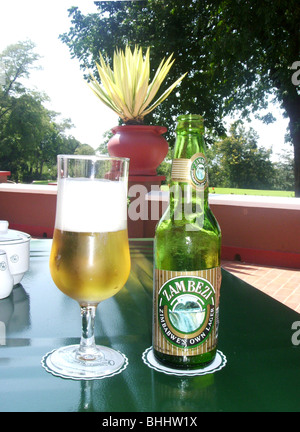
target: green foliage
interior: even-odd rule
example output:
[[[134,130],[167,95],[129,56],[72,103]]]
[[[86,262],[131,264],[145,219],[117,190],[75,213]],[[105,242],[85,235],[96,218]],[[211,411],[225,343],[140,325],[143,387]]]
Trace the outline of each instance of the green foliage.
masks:
[[[97,149],[97,152],[104,155],[108,155],[107,145],[109,140],[113,135],[114,134],[110,131],[112,130],[107,130],[102,136],[102,141]]]
[[[209,193],[212,194],[222,194],[243,195],[268,196],[281,197],[288,197],[290,198],[295,196],[294,192],[292,191],[288,191],[268,190],[246,189],[228,188],[210,187]]]
[[[80,144],[76,149],[74,154],[81,155],[95,155],[96,152],[95,151],[90,145],[86,144]]]
[[[173,154],[173,150],[171,149],[170,148],[166,157],[162,163],[161,163],[157,169],[157,174],[160,176],[164,176],[165,178],[166,179],[162,181],[162,184],[169,184],[171,180],[171,166]]]
[[[270,158],[271,153],[263,148],[258,148],[257,143],[257,135],[252,129],[247,133],[239,120],[231,125],[229,136],[215,143],[208,151],[208,157],[210,169],[210,185],[222,187],[247,188],[258,189],[271,189],[273,186],[274,168]]]
[[[68,33],[61,35],[61,39],[68,45],[72,55],[78,58],[83,69],[92,71],[99,52],[112,58],[114,47],[122,48],[127,44],[154,47],[151,51],[151,66],[156,69],[162,57],[173,52],[176,61],[169,75],[170,82],[188,70],[188,75],[182,82],[178,90],[170,95],[166,101],[147,117],[146,122],[154,124],[162,124],[168,127],[169,133],[168,139],[171,144],[174,137],[175,118],[178,114],[197,113],[203,115],[208,136],[212,133],[221,136],[225,131],[223,119],[228,113],[239,110],[241,118],[245,118],[251,113],[267,107],[269,94],[277,99],[290,120],[290,137],[294,146],[295,168],[295,184],[296,194],[300,196],[300,108],[299,87],[292,83],[291,65],[300,58],[300,34],[299,29],[300,15],[299,0],[188,0],[184,1],[172,0],[149,0],[145,1],[133,1],[95,2],[99,12],[84,16],[77,7],[69,9],[72,25]],[[264,121],[273,121],[272,117],[268,115]]]
[[[18,94],[22,94],[27,91],[19,79],[28,78],[31,69],[35,69],[34,63],[41,57],[34,52],[35,44],[30,41],[24,41],[8,46],[0,55],[0,74],[1,96],[1,113],[2,113],[4,102],[8,102],[4,97],[13,96],[17,96]]]
[[[240,120],[231,125],[229,134],[226,138],[217,141],[207,150],[207,154],[209,165],[209,182],[211,186],[227,188],[267,189],[282,190],[288,191],[293,189],[294,181],[293,163],[291,155],[285,155],[280,162],[274,163],[270,160],[271,155],[271,151],[267,150],[262,147],[258,147],[257,142],[258,137],[255,131],[251,129],[247,132]]]
[[[0,55],[0,169],[11,171],[11,180],[18,182],[30,182],[34,179],[56,177],[56,170],[52,167],[56,166],[56,157],[58,153],[66,153],[73,154],[76,150],[84,152],[92,150],[83,148],[80,143],[72,137],[67,137],[64,132],[71,127],[70,120],[65,120],[60,123],[55,122],[57,114],[46,109],[43,104],[46,100],[44,95],[29,90],[24,86],[22,79],[27,78],[39,57],[34,52],[34,44],[29,41],[8,46]]]
[[[281,160],[274,164],[275,173],[274,180],[274,189],[279,190],[285,191],[289,191],[293,190],[295,182],[294,175],[294,161],[291,152],[287,152],[285,155],[281,156]]]

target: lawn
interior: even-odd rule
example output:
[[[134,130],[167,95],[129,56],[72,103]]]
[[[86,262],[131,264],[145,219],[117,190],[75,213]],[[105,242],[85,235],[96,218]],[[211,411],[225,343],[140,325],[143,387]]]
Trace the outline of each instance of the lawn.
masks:
[[[269,196],[290,197],[294,197],[295,195],[294,191],[287,191],[265,190],[244,189],[230,188],[219,188],[209,187],[209,192],[212,194],[225,194],[248,195]],[[48,183],[47,179],[43,181],[35,181],[32,183],[37,184],[48,184]],[[162,190],[166,190],[169,188],[163,184],[162,189]]]
[[[208,191],[212,194],[227,194],[248,195],[270,196],[289,197],[294,197],[295,195],[294,191],[287,191],[265,190],[244,189],[226,188],[210,187]]]

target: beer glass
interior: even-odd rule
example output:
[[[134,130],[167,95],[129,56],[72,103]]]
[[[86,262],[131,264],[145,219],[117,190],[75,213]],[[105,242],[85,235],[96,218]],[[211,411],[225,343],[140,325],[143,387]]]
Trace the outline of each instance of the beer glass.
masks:
[[[58,188],[55,227],[50,258],[50,270],[53,281],[62,292],[77,301],[81,307],[82,333],[80,344],[60,348],[47,355],[44,366],[54,374],[75,379],[96,379],[121,372],[127,365],[127,359],[125,355],[109,347],[95,345],[94,328],[95,313],[99,303],[117,294],[127,281],[130,270],[130,259],[127,226],[127,189],[129,160],[125,158],[86,156],[58,155]]]

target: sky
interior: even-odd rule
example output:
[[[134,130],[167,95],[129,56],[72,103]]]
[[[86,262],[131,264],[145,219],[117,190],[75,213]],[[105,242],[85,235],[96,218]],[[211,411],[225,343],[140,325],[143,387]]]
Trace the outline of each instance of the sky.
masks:
[[[71,59],[68,47],[58,39],[59,34],[69,31],[71,23],[67,10],[72,6],[78,6],[83,13],[93,12],[97,10],[92,0],[53,0],[49,1],[43,0],[0,0],[0,53],[9,45],[28,38],[36,44],[35,52],[39,54],[42,58],[35,64],[41,66],[41,70],[31,71],[29,81],[25,81],[28,87],[34,87],[39,91],[45,92],[50,97],[50,102],[44,104],[48,108],[62,114],[60,118],[70,118],[75,127],[66,133],[72,135],[83,144],[88,144],[95,148],[99,146],[103,133],[112,127],[118,124],[118,116],[101,103],[83,79],[83,72],[79,67],[79,62],[75,59]]]
[[[91,13],[97,10],[92,0],[51,0],[51,2],[44,0],[0,0],[0,53],[4,50],[8,45],[29,39],[35,43],[36,47],[35,52],[39,54],[41,58],[36,65],[41,66],[40,70],[32,71],[28,82],[28,86],[44,92],[49,96],[50,100],[45,106],[61,115],[61,118],[70,118],[74,127],[67,132],[84,144],[88,144],[96,149],[101,142],[102,135],[109,129],[118,124],[118,117],[96,97],[83,79],[83,71],[80,70],[78,61],[71,58],[68,47],[58,39],[59,35],[69,30],[71,23],[67,10],[72,6],[78,6],[83,13]],[[272,147],[275,161],[277,154],[289,150],[290,146],[284,143],[284,137],[289,120],[283,118],[281,110],[277,107],[272,107],[272,111],[277,120],[274,124],[264,125],[261,121],[253,120],[250,125],[256,130],[259,136],[258,145],[268,149]]]

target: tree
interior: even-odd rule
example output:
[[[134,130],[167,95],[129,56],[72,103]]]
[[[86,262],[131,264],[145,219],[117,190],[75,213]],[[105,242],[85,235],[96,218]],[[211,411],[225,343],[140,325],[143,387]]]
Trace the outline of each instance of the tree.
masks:
[[[293,161],[293,157],[290,151],[285,154],[280,156],[280,160],[274,164],[275,173],[274,178],[274,189],[278,190],[291,191],[293,190],[294,182],[294,171],[293,169],[294,165]]]
[[[271,152],[257,146],[258,135],[251,129],[247,133],[241,122],[237,121],[231,125],[228,137],[214,143],[207,153],[210,170],[210,186],[221,187],[247,188],[256,189],[272,189],[274,182],[274,168],[270,158]]]
[[[35,68],[34,63],[41,57],[34,52],[35,45],[32,41],[28,41],[20,42],[10,45],[0,54],[1,76],[1,81],[0,83],[2,86],[1,90],[4,96],[16,96],[27,91],[19,79],[24,78],[28,78],[31,69]]]
[[[74,154],[81,155],[95,155],[96,152],[95,151],[90,145],[86,144],[80,144],[76,149]]]
[[[42,150],[40,146],[46,140],[46,136],[50,133],[51,124],[49,122],[48,112],[42,105],[40,101],[27,94],[24,94],[17,98],[13,98],[11,102],[11,109],[6,122],[3,132],[5,137],[0,141],[1,157],[1,161],[9,166],[15,180],[23,179],[33,175],[33,170],[39,171],[38,167]]]
[[[279,101],[290,121],[289,130],[294,149],[296,195],[300,197],[300,115],[299,86],[294,84],[298,82],[291,68],[300,57],[300,35],[299,31],[300,9],[298,0],[193,0],[177,1],[149,0],[134,2],[95,2],[98,8],[98,13],[83,15],[77,7],[70,9],[72,26],[67,34],[61,35],[61,39],[68,45],[72,55],[80,60],[82,68],[94,70],[99,51],[104,55],[111,57],[115,47],[138,44],[153,47],[151,63],[155,70],[161,59],[173,52],[176,60],[169,74],[170,83],[187,70],[188,75],[174,93],[150,115],[146,117],[146,121],[167,124],[171,138],[174,131],[174,122],[177,115],[185,113],[201,113],[204,117],[207,130],[222,136],[225,132],[223,120],[226,114],[239,110],[242,118],[267,106],[268,97],[270,94]]]
[[[23,170],[27,171],[30,170],[27,162],[35,159],[37,142],[41,137],[41,123],[44,123],[44,117],[45,111],[42,106],[42,96],[33,92],[29,92],[22,83],[22,79],[28,78],[31,69],[35,67],[34,63],[38,60],[39,56],[34,53],[34,43],[27,41],[8,46],[0,55],[0,74],[1,78],[0,85],[0,164],[7,167],[12,171],[12,178],[18,180]]]
[[[0,55],[0,165],[2,169],[9,169],[12,173],[11,178],[15,181],[29,181],[42,178],[45,167],[51,170],[56,163],[56,157],[58,153],[68,153],[73,154],[82,144],[74,138],[65,136],[65,132],[72,127],[70,120],[66,119],[59,123],[55,120],[58,114],[45,108],[43,104],[48,97],[43,94],[27,89],[22,80],[29,77],[30,72],[39,56],[33,52],[35,47],[32,42],[27,41],[8,46]]]
[[[107,130],[102,136],[102,141],[97,149],[97,152],[104,155],[108,155],[107,145],[109,140],[113,135],[113,133],[109,130]]]
[[[28,78],[31,69],[34,68],[34,63],[39,59],[38,55],[34,53],[34,49],[35,45],[30,41],[26,41],[11,45],[9,45],[0,55],[0,140],[1,138],[1,131],[3,134],[3,129],[7,116],[11,111],[16,98],[23,94],[27,93],[27,90],[22,83],[20,79]]]

